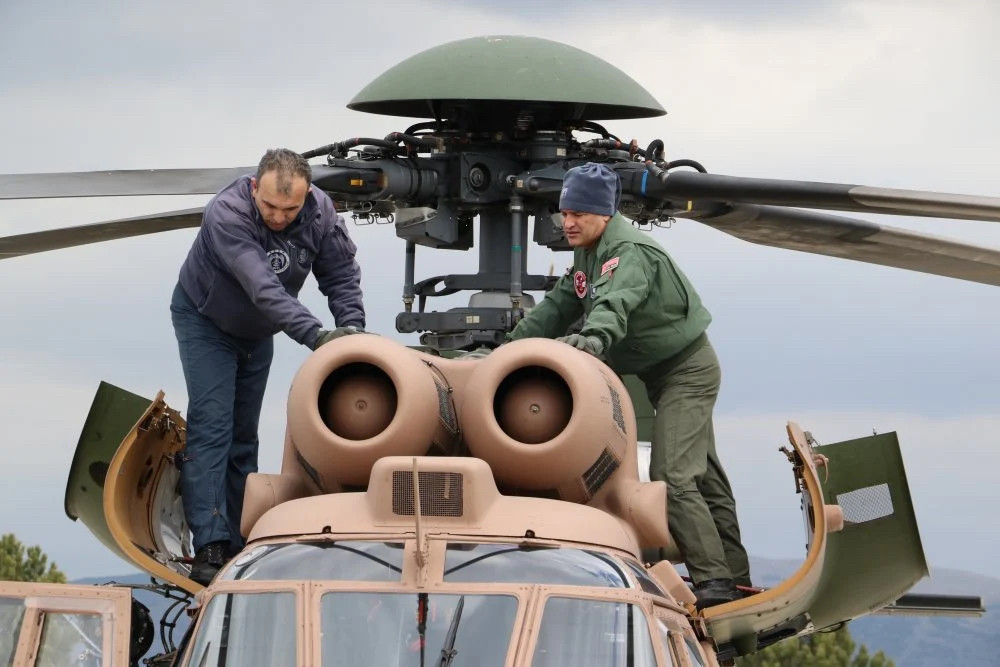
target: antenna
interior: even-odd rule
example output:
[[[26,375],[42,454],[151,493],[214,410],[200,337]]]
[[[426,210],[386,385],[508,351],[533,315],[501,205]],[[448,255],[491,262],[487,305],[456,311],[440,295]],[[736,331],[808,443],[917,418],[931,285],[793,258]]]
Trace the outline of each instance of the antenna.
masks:
[[[428,556],[428,551],[422,527],[421,518],[421,499],[417,457],[413,457],[412,462],[413,485],[416,543],[415,556],[418,568],[418,585],[421,585],[425,579],[425,568]]]

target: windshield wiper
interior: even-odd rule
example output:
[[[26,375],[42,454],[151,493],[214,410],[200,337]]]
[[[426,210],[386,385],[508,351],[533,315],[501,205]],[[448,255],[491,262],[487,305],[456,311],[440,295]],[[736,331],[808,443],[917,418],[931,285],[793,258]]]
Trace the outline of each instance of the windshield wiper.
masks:
[[[440,658],[436,667],[450,667],[452,661],[457,653],[454,647],[455,642],[464,604],[464,595],[461,595],[455,609],[454,614],[447,631],[442,649]]]
[[[201,658],[199,661],[199,667],[205,667],[210,651],[211,645],[211,640],[207,641]]]
[[[420,667],[424,667],[425,663],[426,622],[428,606],[428,595],[426,592],[418,593],[417,620],[417,626],[420,656]]]

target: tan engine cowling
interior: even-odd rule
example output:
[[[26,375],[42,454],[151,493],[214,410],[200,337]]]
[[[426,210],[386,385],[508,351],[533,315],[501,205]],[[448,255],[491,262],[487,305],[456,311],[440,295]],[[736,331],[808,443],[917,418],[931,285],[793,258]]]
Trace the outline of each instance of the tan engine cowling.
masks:
[[[527,339],[502,346],[480,361],[463,388],[460,406],[460,423],[465,441],[473,455],[487,461],[499,481],[512,487],[535,491],[557,490],[561,499],[587,503],[625,460],[630,447],[634,450],[636,433],[634,412],[626,390],[617,377],[606,367],[584,353],[556,341],[540,339]]]
[[[435,445],[447,450],[457,438],[458,422],[447,383],[424,362],[421,355],[387,338],[368,334],[359,334],[342,338],[321,347],[306,360],[294,378],[288,400],[288,433],[298,461],[322,491],[332,492],[346,485],[366,487],[373,464],[383,456],[417,456],[425,454]]]

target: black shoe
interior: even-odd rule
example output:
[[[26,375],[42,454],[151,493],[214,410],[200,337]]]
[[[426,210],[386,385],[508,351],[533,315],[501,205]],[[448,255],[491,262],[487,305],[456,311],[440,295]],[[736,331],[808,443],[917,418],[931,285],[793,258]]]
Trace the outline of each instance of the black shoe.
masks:
[[[696,598],[696,609],[701,609],[742,599],[744,597],[736,587],[732,579],[724,578],[706,580],[695,585],[694,590]]]
[[[213,542],[204,546],[196,552],[191,572],[189,578],[198,583],[207,586],[222,567],[226,561],[226,542]]]

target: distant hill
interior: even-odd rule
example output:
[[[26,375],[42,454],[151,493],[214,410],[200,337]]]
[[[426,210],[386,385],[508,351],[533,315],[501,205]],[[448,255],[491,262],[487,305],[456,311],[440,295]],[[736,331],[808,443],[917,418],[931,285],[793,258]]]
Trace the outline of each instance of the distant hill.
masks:
[[[942,665],[962,664],[991,665],[1000,664],[1000,578],[948,569],[933,569],[931,578],[922,581],[914,588],[915,592],[982,596],[988,613],[977,619],[960,619],[933,617],[871,616],[850,622],[850,630],[855,640],[868,646],[870,653],[880,650],[893,659],[898,667],[938,667]],[[767,587],[777,585],[800,565],[799,561],[757,558],[751,558],[754,584]],[[157,624],[171,602],[149,591],[137,590],[135,596],[149,608]],[[78,580],[71,583],[101,584],[113,581],[123,584],[138,585],[149,583],[149,577],[140,573],[108,577],[92,577]],[[183,613],[174,634],[174,641],[179,643],[190,620]],[[160,632],[158,624],[154,644],[147,657],[161,651]]]
[[[913,592],[980,595],[988,612],[979,619],[965,619],[929,617],[872,616],[859,619],[850,624],[850,630],[857,641],[865,643],[872,650],[880,649],[893,658],[900,667],[927,667],[945,665],[1000,665],[1000,579],[956,570],[933,569],[931,577],[920,582],[914,587]]]

